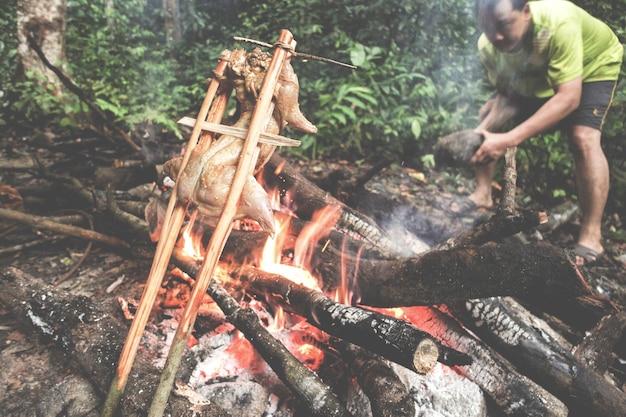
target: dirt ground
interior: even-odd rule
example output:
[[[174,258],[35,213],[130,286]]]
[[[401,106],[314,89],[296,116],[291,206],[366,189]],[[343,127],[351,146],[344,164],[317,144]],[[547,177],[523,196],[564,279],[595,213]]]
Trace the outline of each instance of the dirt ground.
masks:
[[[55,185],[55,175],[66,174],[78,178],[85,184],[103,190],[112,156],[95,155],[75,142],[36,149],[14,140],[3,149],[0,158],[5,161],[22,160],[32,155],[38,155],[39,164],[0,168],[0,184],[8,186],[0,191],[0,206],[40,215],[64,215],[86,213],[94,219],[95,228],[104,233],[117,236],[132,243],[133,251],[97,244],[90,247],[83,239],[55,234],[43,229],[6,221],[0,221],[0,250],[6,250],[0,257],[1,267],[13,266],[46,282],[99,301],[115,299],[138,299],[150,268],[154,246],[145,236],[135,236],[120,228],[109,218]],[[96,409],[101,398],[95,392],[85,395],[85,404],[74,404],[75,410],[42,409],[42,399],[63,396],[65,391],[78,389],[93,390],[76,369],[70,358],[65,357],[44,335],[11,314],[6,306],[0,307],[0,415],[7,416],[98,415]],[[468,193],[469,182],[458,175],[431,172],[423,173],[399,166],[388,166],[366,183],[367,194],[354,192],[354,180],[367,172],[368,165],[356,167],[344,162],[313,161],[293,162],[316,183],[374,217],[380,217],[380,207],[370,201],[358,201],[359,195],[383,195],[388,204],[404,209],[398,213],[400,223],[407,221],[407,214],[435,201],[443,201]],[[623,310],[626,305],[626,242],[612,239],[610,231],[623,228],[618,214],[606,213],[605,256],[596,264],[584,270],[588,282],[598,292],[607,296]],[[513,238],[526,245],[540,239],[565,248],[575,240],[578,218],[574,216],[554,231],[529,231]],[[126,178],[116,177],[116,189],[122,189],[148,183],[153,173],[142,168],[128,170]],[[490,213],[477,212],[456,221],[454,231],[470,227]],[[626,365],[622,362],[615,370],[617,380],[626,381]],[[430,245],[446,237],[433,231],[425,239]],[[78,263],[82,262],[76,271],[60,283],[56,282]],[[617,348],[626,351],[626,341]],[[90,227],[86,222],[79,222],[82,227]],[[33,245],[19,249],[16,245]],[[18,191],[20,201],[13,191]]]

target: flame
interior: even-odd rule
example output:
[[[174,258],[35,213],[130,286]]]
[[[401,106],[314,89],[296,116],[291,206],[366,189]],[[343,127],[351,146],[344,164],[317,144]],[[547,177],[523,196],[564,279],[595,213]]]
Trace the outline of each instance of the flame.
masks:
[[[201,241],[201,233],[194,233],[193,228],[194,224],[195,224],[198,212],[199,211],[195,210],[191,214],[188,222],[184,228],[183,232],[181,236],[180,240],[184,254],[194,259],[201,259],[204,251]]]
[[[263,249],[261,258],[256,263],[260,269],[270,273],[280,274],[298,284],[320,291],[318,280],[310,271],[312,258],[316,247],[330,232],[341,214],[341,208],[337,206],[329,206],[315,213],[311,222],[304,227],[294,243],[292,256],[285,256],[283,248],[288,247],[289,232],[293,213],[286,213],[284,207],[276,213],[275,219],[278,226],[275,238],[268,237]],[[325,352],[320,346],[327,342],[328,335],[316,328],[311,326],[300,317],[286,314],[280,306],[272,306],[271,314],[263,303],[252,300],[247,303],[249,308],[254,309],[266,328],[282,341],[285,345],[300,361],[313,370],[317,370],[324,360]],[[240,332],[236,331],[232,339],[219,358],[214,358],[201,372],[200,378],[210,378],[241,374],[242,370],[253,374],[264,372],[264,362],[256,351]],[[204,252],[201,240],[202,235],[194,226],[198,211],[194,211],[182,233],[180,243],[185,254],[199,260]],[[345,299],[350,298],[348,289],[351,279],[346,279],[339,296]],[[272,192],[272,200],[278,205],[280,198],[277,192]]]
[[[330,230],[337,222],[341,213],[341,208],[336,205],[329,205],[324,208],[315,212],[310,223],[305,226],[296,240],[294,255],[294,263],[304,267],[309,266],[313,253],[318,241],[329,234]]]

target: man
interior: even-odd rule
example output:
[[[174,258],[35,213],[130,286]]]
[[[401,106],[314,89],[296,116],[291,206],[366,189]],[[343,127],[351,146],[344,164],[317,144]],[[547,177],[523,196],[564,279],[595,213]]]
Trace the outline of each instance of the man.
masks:
[[[608,163],[601,146],[601,130],[605,115],[611,103],[622,60],[623,47],[608,26],[572,3],[562,0],[529,1],[525,0],[477,0],[477,15],[483,33],[478,42],[479,53],[489,79],[498,92],[479,110],[480,123],[475,130],[485,136],[484,142],[474,155],[471,162],[475,164],[476,186],[468,201],[473,206],[492,207],[491,183],[496,160],[503,155],[508,147],[516,146],[535,135],[555,127],[566,129],[569,135],[569,144],[574,156],[577,191],[582,214],[580,231],[576,245],[571,248],[580,266],[598,259],[604,251],[601,241],[601,224],[609,187],[609,172]],[[517,122],[516,126],[507,132],[497,133],[511,118]]]

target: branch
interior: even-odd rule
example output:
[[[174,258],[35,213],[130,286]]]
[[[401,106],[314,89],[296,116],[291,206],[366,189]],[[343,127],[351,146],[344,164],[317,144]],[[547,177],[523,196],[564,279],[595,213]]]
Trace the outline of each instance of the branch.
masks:
[[[52,71],[69,91],[73,93],[82,101],[104,122],[113,130],[121,136],[131,148],[138,152],[142,148],[136,144],[129,136],[115,125],[100,108],[87,98],[86,94],[65,75],[63,71],[49,62],[49,61],[33,37],[29,35],[28,40],[29,46],[36,52],[42,63]]]
[[[35,227],[53,231],[54,232],[67,235],[98,242],[114,247],[129,249],[130,245],[122,240],[93,231],[74,226],[66,225],[54,222],[43,217],[34,215],[30,215],[20,212],[12,210],[0,208],[0,218],[15,221]]]

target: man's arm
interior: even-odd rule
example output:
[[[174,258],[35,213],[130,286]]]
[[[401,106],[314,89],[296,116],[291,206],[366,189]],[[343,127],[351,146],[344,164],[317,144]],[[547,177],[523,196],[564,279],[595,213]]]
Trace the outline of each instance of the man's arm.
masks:
[[[479,164],[491,162],[502,156],[508,147],[516,146],[528,139],[552,127],[571,113],[579,106],[582,90],[582,76],[554,87],[556,93],[529,118],[508,132],[504,133],[492,133],[479,126],[478,132],[484,135],[485,139],[482,145],[473,156],[471,162]]]

